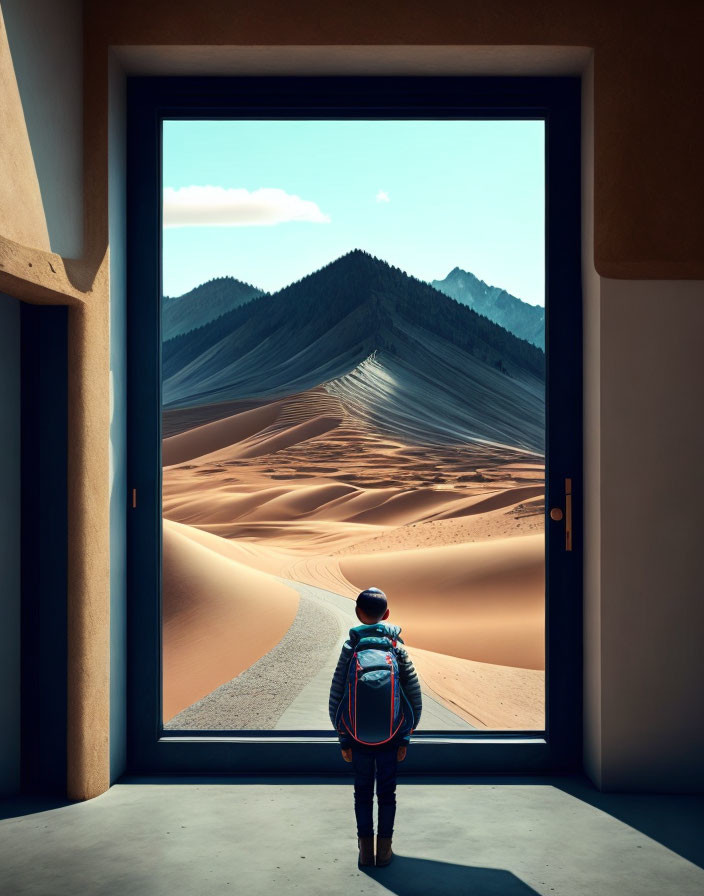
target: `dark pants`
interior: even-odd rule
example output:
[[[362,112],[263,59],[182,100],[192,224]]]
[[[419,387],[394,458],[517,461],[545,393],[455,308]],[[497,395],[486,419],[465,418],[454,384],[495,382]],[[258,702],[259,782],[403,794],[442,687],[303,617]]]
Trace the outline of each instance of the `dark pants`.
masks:
[[[398,746],[373,751],[359,749],[352,746],[352,763],[354,771],[354,798],[358,837],[374,836],[373,811],[374,781],[376,776],[376,789],[378,805],[378,837],[392,837],[396,806],[395,792],[397,769],[397,754]]]

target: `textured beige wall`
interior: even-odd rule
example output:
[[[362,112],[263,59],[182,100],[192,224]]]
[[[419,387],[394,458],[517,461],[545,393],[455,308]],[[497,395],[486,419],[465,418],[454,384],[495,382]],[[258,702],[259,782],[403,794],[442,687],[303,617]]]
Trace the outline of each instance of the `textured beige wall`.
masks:
[[[13,58],[15,73],[41,195],[51,251],[65,257],[78,258],[83,255],[83,130],[82,111],[83,57],[82,0],[2,0],[2,7]]]
[[[2,11],[0,6],[0,160],[0,234],[14,241],[33,248],[49,249],[49,239],[40,191],[27,130]]]
[[[69,410],[68,505],[70,541],[68,567],[68,751],[67,792],[72,799],[86,799],[104,792],[110,786],[109,743],[110,702],[109,697],[110,558],[109,527],[109,313],[106,269],[101,269],[100,289],[84,305],[71,307],[69,315]]]
[[[39,187],[53,197],[61,196],[65,165],[44,165],[44,184],[39,183],[25,123],[25,112],[55,100],[67,108],[82,108],[81,79],[61,79],[61,69],[53,74],[37,60],[42,90],[26,90],[23,108],[7,50],[7,33],[0,33],[0,148],[3,164],[0,168],[0,290],[26,302],[70,305],[68,387],[69,411],[68,482],[69,550],[68,565],[68,749],[67,795],[80,800],[99,794],[109,787],[108,735],[109,725],[109,474],[108,451],[109,425],[108,246],[86,241],[93,251],[78,259],[66,259],[49,251],[49,240]],[[9,50],[26,53],[41,49],[41,44],[19,40],[22,35],[37,34],[45,15],[55,11],[45,0],[13,2],[17,41]],[[76,65],[72,52],[81,39],[80,5],[73,3],[74,16],[65,15],[60,28],[46,29],[41,39],[69,69]],[[72,133],[65,142],[54,122],[35,116],[34,138],[45,146],[55,140],[58,154],[80,154],[81,144]],[[90,230],[93,210],[86,209],[81,221]],[[66,218],[68,230],[75,230],[68,208]],[[60,215],[55,217],[61,243]]]

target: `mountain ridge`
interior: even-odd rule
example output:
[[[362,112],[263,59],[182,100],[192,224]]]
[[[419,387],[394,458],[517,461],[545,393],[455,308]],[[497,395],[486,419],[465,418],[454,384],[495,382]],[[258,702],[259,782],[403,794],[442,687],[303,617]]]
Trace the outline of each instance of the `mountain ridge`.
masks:
[[[520,355],[528,369],[539,376],[544,376],[544,355],[539,349],[457,300],[437,290],[429,284],[360,249],[354,249],[274,293],[265,293],[245,303],[247,310],[239,306],[189,332],[189,341],[199,333],[207,337],[214,332],[215,325],[225,330],[264,309],[260,303],[265,301],[269,320],[263,330],[273,330],[275,319],[278,324],[305,317],[305,311],[301,315],[301,308],[314,307],[322,323],[318,329],[325,333],[325,315],[330,309],[330,293],[325,294],[325,288],[336,287],[344,290],[343,283],[352,279],[347,269],[353,262],[357,267],[357,275],[385,277],[387,287],[392,280],[397,300],[399,289],[406,294],[393,310],[409,313],[427,326],[434,319],[438,323],[437,307],[454,310],[449,313],[454,321],[470,325],[475,338],[473,342],[482,341],[493,349],[493,361],[504,361],[498,347],[512,346],[514,355]],[[385,334],[394,330],[394,322],[387,303],[378,300],[379,292],[369,289],[370,316]],[[184,344],[183,337],[186,333],[164,341],[164,352],[167,357],[177,350],[176,341]],[[462,340],[458,332],[450,332],[445,325],[446,339],[463,341],[466,347],[467,339]],[[346,307],[347,315],[359,305],[347,289],[347,295],[351,300]],[[412,284],[416,300],[412,308],[408,301],[408,284]],[[290,296],[297,298],[305,294],[306,302],[290,302]],[[331,283],[330,275],[339,271],[344,275]],[[322,300],[316,304],[310,301],[311,296]],[[315,289],[306,291],[312,283]],[[371,345],[369,351],[379,346]],[[366,269],[360,272],[360,265]]]
[[[194,330],[214,320],[231,310],[267,293],[250,284],[230,276],[214,277],[200,284],[182,295],[176,297],[162,296],[162,342]]]
[[[521,338],[544,350],[545,340],[545,309],[541,306],[532,305],[514,296],[501,287],[491,286],[471,273],[457,266],[442,280],[434,280],[430,282],[431,286],[479,313]]]
[[[475,440],[542,451],[544,403],[544,355],[540,350],[452,298],[362,250],[354,250],[277,292],[261,296],[190,332],[166,341],[163,346],[164,408],[189,407],[238,399],[265,398],[271,400],[335,381],[342,399],[362,413],[354,388],[363,389],[368,413],[376,426],[397,435],[457,443]],[[358,367],[375,352],[376,363]]]

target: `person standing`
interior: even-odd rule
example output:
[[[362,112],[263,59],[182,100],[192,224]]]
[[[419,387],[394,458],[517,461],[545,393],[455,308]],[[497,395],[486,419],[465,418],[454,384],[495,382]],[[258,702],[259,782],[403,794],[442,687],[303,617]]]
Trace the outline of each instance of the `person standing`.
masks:
[[[388,865],[394,856],[391,847],[396,811],[396,783],[398,762],[405,760],[411,735],[418,725],[422,709],[422,697],[419,679],[401,638],[399,626],[386,623],[390,613],[386,596],[380,589],[371,586],[357,595],[355,611],[361,624],[350,629],[349,636],[342,648],[330,688],[329,711],[331,721],[337,732],[344,761],[352,763],[354,774],[354,805],[358,837],[359,865]],[[374,849],[373,802],[375,780],[378,806],[376,857]]]

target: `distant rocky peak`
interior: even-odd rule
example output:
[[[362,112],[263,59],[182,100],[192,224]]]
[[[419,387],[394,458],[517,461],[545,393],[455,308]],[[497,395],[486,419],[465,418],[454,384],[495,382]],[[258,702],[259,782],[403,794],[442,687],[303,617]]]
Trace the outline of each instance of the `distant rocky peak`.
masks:
[[[464,270],[457,266],[442,280],[433,280],[430,285],[439,291],[483,315],[520,338],[544,350],[544,307],[531,305],[512,295],[501,287],[489,285],[472,273]]]

